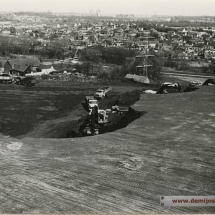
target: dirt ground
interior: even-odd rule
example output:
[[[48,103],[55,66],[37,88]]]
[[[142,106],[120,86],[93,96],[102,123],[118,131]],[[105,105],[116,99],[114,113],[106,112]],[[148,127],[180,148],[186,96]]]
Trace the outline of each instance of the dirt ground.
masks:
[[[37,83],[35,87],[30,87],[19,86],[14,84],[6,85],[0,84],[0,96],[1,100],[0,105],[0,132],[3,134],[21,138],[25,136],[44,137],[66,137],[66,130],[68,131],[72,121],[77,120],[82,116],[87,114],[81,104],[83,102],[86,95],[93,95],[98,87],[104,86],[103,83],[97,84],[62,82],[47,81],[49,82],[43,82]],[[142,85],[131,84],[130,86],[126,86],[126,84],[118,84],[112,83],[113,95],[117,95],[137,89],[143,89]]]
[[[74,106],[79,104],[83,98],[83,96],[74,94],[70,91],[64,89],[56,88],[38,88],[40,87],[25,88],[22,86],[10,86],[12,85],[4,86],[0,85],[0,96],[1,100],[0,107],[0,115],[1,119],[0,124],[0,132],[7,135],[16,136],[24,134],[30,131],[33,127],[46,121],[61,117],[67,114]]]
[[[0,213],[137,213],[215,213],[215,207],[162,207],[159,203],[160,195],[173,196],[213,196],[215,185],[215,164],[215,147],[214,143],[215,113],[215,90],[214,86],[202,86],[198,91],[180,94],[142,94],[140,99],[131,107],[137,111],[145,111],[143,115],[124,128],[113,132],[91,137],[63,139],[43,138],[29,138],[17,139],[0,134]],[[17,87],[11,91],[16,95]]]

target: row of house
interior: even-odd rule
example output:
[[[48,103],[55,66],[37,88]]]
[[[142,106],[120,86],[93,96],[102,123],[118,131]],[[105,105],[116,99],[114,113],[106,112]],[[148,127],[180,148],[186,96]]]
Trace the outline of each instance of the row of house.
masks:
[[[33,64],[29,65],[21,63],[22,64],[16,64],[11,61],[12,60],[7,60],[3,66],[3,71],[1,71],[5,74],[8,74],[12,76],[25,76],[29,74],[34,75],[48,74],[53,73],[58,71],[73,70],[70,65],[59,62],[54,63],[54,62],[43,63],[36,65]]]
[[[184,28],[171,28],[167,30],[169,27],[159,23],[148,29],[141,26],[138,26],[136,21],[126,20],[128,21],[120,21],[116,19],[90,21],[86,19],[75,19],[71,22],[66,22],[56,23],[59,21],[46,19],[46,23],[41,23],[40,26],[33,25],[22,27],[20,30],[20,23],[15,32],[22,30],[22,34],[30,38],[34,38],[36,41],[40,42],[39,45],[34,47],[34,50],[39,50],[45,47],[51,47],[53,38],[56,39],[68,38],[70,43],[62,45],[65,53],[69,52],[71,48],[71,44],[75,46],[80,45],[84,47],[92,47],[96,46],[109,47],[123,47],[125,48],[142,50],[146,48],[153,50],[155,52],[161,52],[164,57],[169,57],[173,59],[182,59],[186,60],[205,59],[207,60],[215,57],[215,50],[213,44],[215,37],[215,31],[209,28],[205,29]],[[17,67],[13,72],[20,70],[17,65],[10,65],[14,68]],[[144,38],[153,36],[154,38],[145,40],[147,39]],[[20,37],[20,33],[13,36]],[[21,68],[22,72],[25,68]],[[6,29],[2,29],[2,31]]]

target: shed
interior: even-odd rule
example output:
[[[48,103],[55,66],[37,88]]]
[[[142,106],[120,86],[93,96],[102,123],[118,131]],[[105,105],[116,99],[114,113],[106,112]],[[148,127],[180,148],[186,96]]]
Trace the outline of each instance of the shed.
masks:
[[[29,66],[18,65],[14,65],[10,71],[10,74],[16,76],[25,76],[27,74],[31,72],[31,66],[27,65]]]

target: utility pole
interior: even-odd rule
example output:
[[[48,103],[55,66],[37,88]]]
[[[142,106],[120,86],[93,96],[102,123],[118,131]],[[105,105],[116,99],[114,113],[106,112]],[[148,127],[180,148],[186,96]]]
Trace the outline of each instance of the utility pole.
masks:
[[[143,77],[145,72],[145,75],[148,79],[148,67],[152,67],[154,65],[149,65],[148,62],[148,57],[152,57],[155,55],[150,55],[148,51],[149,45],[149,40],[147,39],[151,38],[155,38],[153,37],[144,37],[146,38],[147,46],[145,49],[145,53],[142,54],[144,55],[138,56],[136,57],[139,58],[143,58],[143,60],[142,65],[136,66],[136,68],[142,68],[143,72],[142,70],[143,74],[142,73]]]
[[[148,67],[152,67],[154,65],[149,65],[148,62],[148,57],[152,57],[155,55],[150,55],[149,52],[148,48],[149,50],[149,38],[151,38],[151,39],[155,37],[145,37],[147,40],[147,46],[146,51],[145,58],[143,62],[144,67],[145,71],[145,75],[148,79]]]
[[[94,74],[94,64],[92,60],[92,77]]]

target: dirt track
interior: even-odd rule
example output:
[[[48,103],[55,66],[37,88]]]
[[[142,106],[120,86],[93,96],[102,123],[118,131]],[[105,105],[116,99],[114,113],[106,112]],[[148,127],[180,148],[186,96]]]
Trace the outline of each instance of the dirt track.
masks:
[[[133,106],[134,109],[148,112],[124,129],[98,136],[72,139],[42,139],[26,138],[18,141],[13,138],[1,136],[0,141],[0,213],[81,213],[138,212],[147,213],[151,212],[192,213],[210,213],[215,212],[215,207],[174,207],[168,208],[159,206],[159,195],[214,195],[215,181],[215,158],[214,132],[215,124],[215,96],[215,87],[202,86],[200,90],[191,93],[162,95],[142,95],[141,99]]]

